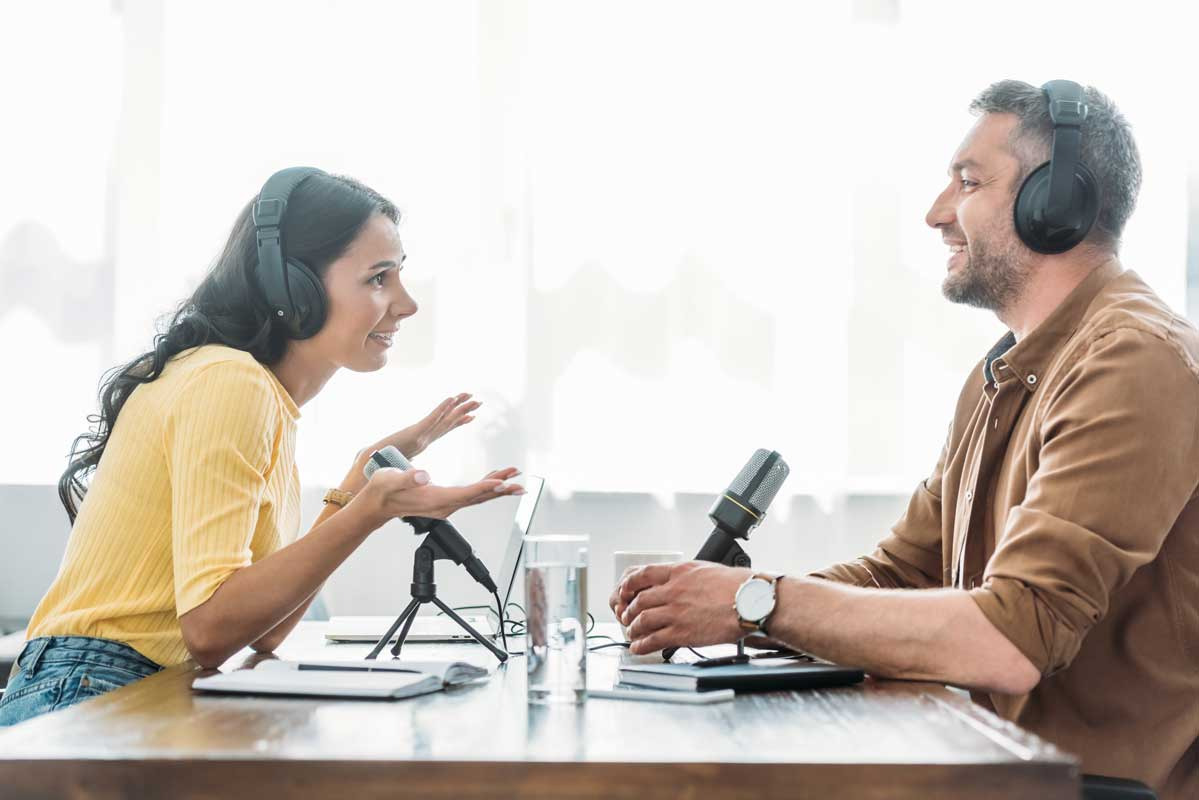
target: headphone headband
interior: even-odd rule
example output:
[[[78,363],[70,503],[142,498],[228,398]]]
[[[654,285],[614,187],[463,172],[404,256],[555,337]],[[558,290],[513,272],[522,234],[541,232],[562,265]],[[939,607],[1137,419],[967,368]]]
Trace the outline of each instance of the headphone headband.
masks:
[[[1078,213],[1074,201],[1074,174],[1081,159],[1081,126],[1087,117],[1088,109],[1080,84],[1065,80],[1053,80],[1043,85],[1048,101],[1048,109],[1054,128],[1050,165],[1049,192],[1044,222],[1051,228],[1075,228],[1079,226]]]
[[[1100,199],[1097,180],[1081,159],[1081,128],[1088,115],[1084,89],[1077,83],[1066,80],[1052,80],[1041,87],[1047,99],[1049,115],[1054,127],[1050,160],[1029,173],[1018,192],[1013,210],[1015,227],[1020,238],[1029,248],[1039,253],[1052,254],[1065,252],[1083,241],[1097,219]]]
[[[286,324],[293,338],[306,338],[315,333],[323,322],[324,301],[318,281],[301,262],[286,257],[281,228],[290,194],[309,177],[326,174],[321,170],[309,167],[291,167],[276,172],[267,180],[252,208],[258,255],[256,275],[271,314]]]

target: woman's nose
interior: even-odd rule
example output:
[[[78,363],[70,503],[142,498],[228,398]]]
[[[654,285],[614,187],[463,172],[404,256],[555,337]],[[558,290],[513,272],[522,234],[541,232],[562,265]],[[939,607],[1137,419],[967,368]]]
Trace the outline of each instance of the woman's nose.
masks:
[[[407,318],[415,314],[419,309],[419,305],[413,297],[402,286],[399,290],[399,295],[393,302],[391,308],[391,313],[399,319]]]

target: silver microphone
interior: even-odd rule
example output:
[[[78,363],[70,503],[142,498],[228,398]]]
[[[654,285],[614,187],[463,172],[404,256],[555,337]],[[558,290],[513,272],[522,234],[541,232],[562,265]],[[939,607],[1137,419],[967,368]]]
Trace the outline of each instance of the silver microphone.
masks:
[[[789,467],[778,452],[758,448],[724,493],[716,499],[708,515],[716,527],[697,555],[696,559],[741,566],[748,566],[748,557],[735,545],[734,538],[747,539],[750,533],[765,517],[766,511],[789,474]]]
[[[374,451],[363,470],[365,477],[369,480],[376,471],[381,468],[397,468],[403,470],[411,469],[412,465],[396,446],[389,445],[379,451]]]

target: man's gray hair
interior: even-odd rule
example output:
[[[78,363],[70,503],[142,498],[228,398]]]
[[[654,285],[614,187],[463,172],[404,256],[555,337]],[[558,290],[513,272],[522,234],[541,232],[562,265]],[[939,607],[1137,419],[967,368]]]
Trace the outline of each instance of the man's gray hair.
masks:
[[[1110,99],[1094,87],[1084,87],[1088,113],[1082,126],[1081,159],[1094,174],[1101,193],[1101,203],[1096,225],[1088,239],[1095,237],[1116,250],[1124,227],[1134,208],[1142,179],[1140,156],[1128,122]],[[1052,145],[1053,129],[1046,96],[1042,89],[1021,81],[1003,80],[988,87],[971,102],[970,111],[975,114],[1008,113],[1016,115],[1019,121],[1011,136],[1010,146],[1021,165],[1020,174],[1015,184],[1017,188],[1034,169],[1049,159]]]

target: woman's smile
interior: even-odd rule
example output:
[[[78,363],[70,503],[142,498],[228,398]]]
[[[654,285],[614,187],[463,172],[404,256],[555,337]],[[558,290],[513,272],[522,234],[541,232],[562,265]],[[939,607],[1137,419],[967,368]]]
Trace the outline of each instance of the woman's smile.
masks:
[[[368,338],[380,344],[385,347],[391,347],[393,343],[393,337],[396,329],[385,331],[376,331],[369,334]]]

